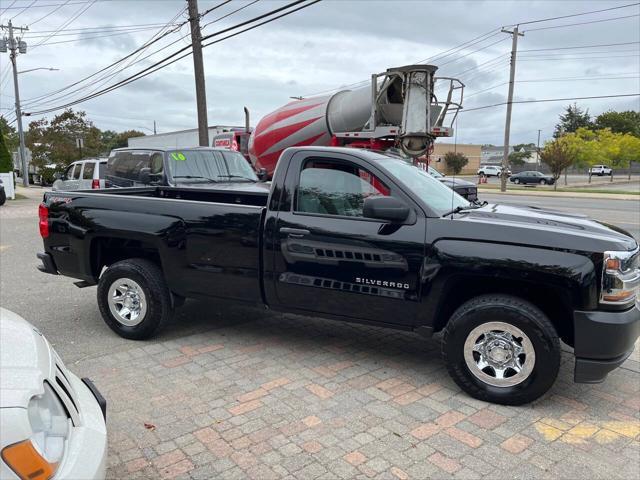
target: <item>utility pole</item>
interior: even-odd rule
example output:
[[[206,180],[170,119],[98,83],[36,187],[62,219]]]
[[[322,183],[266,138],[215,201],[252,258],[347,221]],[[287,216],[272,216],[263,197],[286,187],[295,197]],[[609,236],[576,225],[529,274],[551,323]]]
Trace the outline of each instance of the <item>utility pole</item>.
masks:
[[[156,121],[154,119],[153,126],[153,130],[155,136],[157,133],[156,125]]]
[[[8,46],[10,50],[10,59],[12,64],[15,96],[15,103],[16,115],[19,138],[19,150],[20,154],[23,183],[24,188],[29,186],[27,161],[25,149],[24,134],[22,123],[22,115],[20,101],[18,79],[18,74],[16,58],[18,53],[26,53],[26,43],[21,41],[20,38],[14,38],[14,30],[23,31],[29,30],[27,27],[14,27],[10,19],[7,26],[0,24],[0,28],[9,30]]]
[[[542,130],[538,129],[537,145],[536,168],[539,172],[540,168],[540,139],[541,131]]]
[[[196,93],[199,137],[199,142],[200,146],[209,146],[208,129],[207,108],[205,82],[202,52],[201,40],[200,19],[198,9],[197,0],[187,0],[188,6],[188,12],[191,29],[191,35],[193,54]]]
[[[501,192],[506,192],[507,182],[508,159],[509,149],[510,133],[511,117],[513,96],[517,49],[518,37],[525,35],[518,32],[518,26],[516,25],[512,31],[502,29],[502,33],[508,33],[512,35],[512,46],[510,66],[510,77],[508,93],[506,118],[503,156],[501,178]]]

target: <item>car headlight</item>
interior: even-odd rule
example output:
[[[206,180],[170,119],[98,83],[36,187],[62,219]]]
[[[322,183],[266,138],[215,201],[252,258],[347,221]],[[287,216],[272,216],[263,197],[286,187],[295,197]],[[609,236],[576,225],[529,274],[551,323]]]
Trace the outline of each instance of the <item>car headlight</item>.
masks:
[[[602,286],[600,300],[602,304],[614,304],[623,305],[632,302],[638,298],[638,294],[640,287],[640,267],[639,263],[640,257],[639,251],[637,248],[633,251],[626,252],[610,251],[604,252],[602,280]]]
[[[44,382],[44,394],[32,397],[29,403],[27,411],[29,420],[32,430],[31,438],[11,445],[2,450],[2,458],[11,469],[23,480],[46,480],[53,477],[63,457],[65,445],[69,432],[69,421],[66,413],[59,399],[48,383]]]

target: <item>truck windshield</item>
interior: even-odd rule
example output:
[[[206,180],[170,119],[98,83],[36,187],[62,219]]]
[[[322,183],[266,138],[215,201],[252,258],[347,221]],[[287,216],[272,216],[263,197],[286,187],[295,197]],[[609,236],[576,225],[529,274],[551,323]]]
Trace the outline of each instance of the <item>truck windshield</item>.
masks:
[[[420,168],[414,166],[402,160],[390,159],[385,159],[384,164],[385,168],[411,190],[412,194],[419,198],[437,214],[441,215],[459,207],[467,208],[471,205],[467,200],[439,181]]]
[[[167,152],[167,162],[171,177],[178,183],[224,181],[257,182],[258,178],[247,161],[240,153],[231,151],[205,150],[176,150]]]

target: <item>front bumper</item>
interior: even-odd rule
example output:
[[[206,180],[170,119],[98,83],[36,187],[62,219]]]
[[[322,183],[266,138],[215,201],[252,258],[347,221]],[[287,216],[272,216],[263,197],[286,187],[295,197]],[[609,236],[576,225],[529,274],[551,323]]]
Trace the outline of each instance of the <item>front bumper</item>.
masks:
[[[55,478],[64,479],[104,479],[106,475],[107,453],[107,435],[105,419],[99,399],[104,400],[97,390],[93,387],[98,394],[98,398],[85,382],[69,372],[67,372],[71,384],[77,395],[78,405],[82,421],[81,425],[73,427],[67,446],[63,462],[56,474]],[[104,405],[106,410],[106,401]]]
[[[637,304],[629,310],[617,312],[591,311],[574,311],[574,327],[575,337],[574,346],[575,362],[574,381],[580,383],[598,383],[603,381],[609,372],[620,366],[633,352],[634,345],[640,335],[640,309]]]

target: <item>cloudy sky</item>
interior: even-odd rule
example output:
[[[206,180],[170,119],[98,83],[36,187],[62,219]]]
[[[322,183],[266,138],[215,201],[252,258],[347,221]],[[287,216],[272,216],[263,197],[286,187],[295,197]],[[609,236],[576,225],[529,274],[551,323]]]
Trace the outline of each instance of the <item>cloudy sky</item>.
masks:
[[[416,1],[325,0],[299,12],[204,49],[209,124],[243,124],[242,106],[249,106],[254,126],[259,118],[289,101],[290,96],[308,96],[367,80],[371,73],[381,72],[390,67],[420,62],[482,35],[481,41],[431,62],[440,67],[439,75],[458,76],[466,85],[464,106],[468,109],[506,101],[511,36],[500,32],[501,26],[626,5],[634,1]],[[0,20],[4,24],[13,17],[14,25],[31,27],[24,37],[30,48],[27,54],[18,56],[19,70],[52,66],[60,71],[37,71],[20,74],[21,95],[26,113],[57,106],[118,82],[188,44],[188,25],[182,26],[127,61],[141,60],[122,71],[108,70],[60,93],[52,94],[128,55],[157,34],[165,23],[179,24],[186,21],[185,0],[0,0]],[[640,93],[640,6],[635,6],[568,18],[521,25],[515,92],[515,100],[528,100]],[[151,129],[155,119],[160,132],[196,127],[196,113],[192,58],[187,57],[145,78],[72,108],[84,110],[100,129]],[[535,142],[540,128],[543,141],[551,136],[559,114],[570,101],[513,105],[512,143]],[[457,142],[503,144],[505,106],[461,113],[457,127]],[[232,0],[202,18],[203,35],[214,33],[289,3],[275,0],[246,1]],[[7,54],[0,54],[0,113],[10,117],[14,93]],[[640,110],[639,97],[577,101],[594,115],[613,108]],[[222,4],[224,0],[199,0],[200,12]],[[143,57],[164,47],[161,51],[142,61]]]

